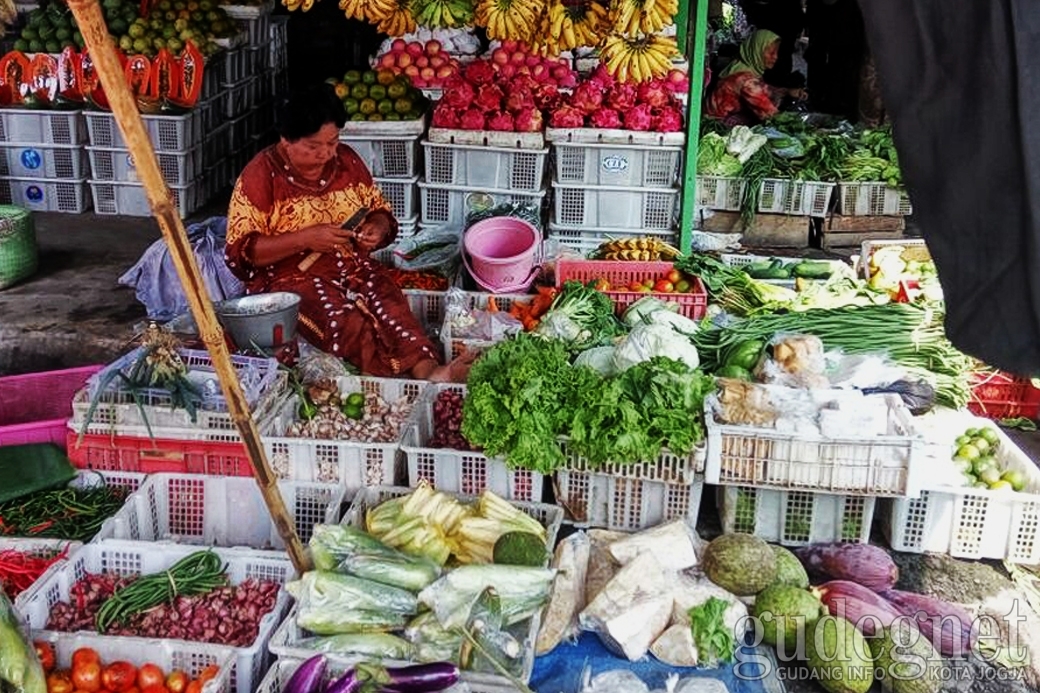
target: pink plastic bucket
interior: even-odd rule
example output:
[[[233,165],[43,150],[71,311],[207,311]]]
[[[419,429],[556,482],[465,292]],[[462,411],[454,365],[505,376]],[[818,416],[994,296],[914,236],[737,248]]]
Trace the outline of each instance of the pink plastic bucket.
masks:
[[[540,246],[540,233],[533,225],[522,219],[511,217],[494,217],[475,223],[465,232],[463,242],[465,252],[463,256],[470,273],[478,284],[493,292],[504,292],[518,290],[529,286],[538,269],[536,259]]]

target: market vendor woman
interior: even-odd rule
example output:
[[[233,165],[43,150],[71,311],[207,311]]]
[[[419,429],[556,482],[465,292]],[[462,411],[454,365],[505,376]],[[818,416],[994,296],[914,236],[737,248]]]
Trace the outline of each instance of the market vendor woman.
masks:
[[[800,100],[805,98],[804,90],[769,86],[763,79],[764,72],[776,64],[781,38],[771,31],[757,30],[748,37],[740,47],[739,58],[726,67],[720,75],[717,83],[706,99],[706,114],[710,117],[722,120],[728,125],[752,125],[773,117],[779,110],[779,105],[783,98],[788,96]]]
[[[411,377],[436,381],[464,380],[468,369],[469,356],[441,366],[434,346],[412,313],[403,294],[382,265],[369,254],[392,243],[398,232],[397,222],[362,159],[337,138],[348,116],[330,85],[321,84],[292,93],[278,122],[280,141],[260,152],[243,170],[235,186],[229,207],[225,259],[229,269],[245,283],[248,294],[288,290],[301,296],[298,332],[310,343],[357,366],[364,374],[385,377]],[[341,227],[364,209],[362,218],[353,231]],[[315,252],[321,255],[308,267],[305,260]]]

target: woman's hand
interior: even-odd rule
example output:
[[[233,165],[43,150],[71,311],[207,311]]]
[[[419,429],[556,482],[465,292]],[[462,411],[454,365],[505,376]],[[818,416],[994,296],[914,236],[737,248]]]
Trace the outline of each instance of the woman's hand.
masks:
[[[380,248],[390,231],[390,222],[387,214],[383,213],[369,214],[356,230],[356,244],[359,249],[368,252]]]
[[[805,101],[808,97],[806,90],[801,88],[794,88],[787,90],[789,96],[794,99],[798,101]]]
[[[340,251],[347,247],[350,242],[354,240],[355,235],[353,231],[343,229],[337,226],[329,224],[321,224],[309,227],[305,231],[306,235],[305,240],[306,249],[313,252],[330,253]]]

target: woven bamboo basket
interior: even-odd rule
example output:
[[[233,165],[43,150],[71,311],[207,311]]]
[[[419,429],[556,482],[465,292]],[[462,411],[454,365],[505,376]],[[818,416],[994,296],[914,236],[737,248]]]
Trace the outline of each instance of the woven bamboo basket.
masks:
[[[34,224],[30,212],[17,206],[0,205],[0,291],[34,274],[38,266],[38,256]]]

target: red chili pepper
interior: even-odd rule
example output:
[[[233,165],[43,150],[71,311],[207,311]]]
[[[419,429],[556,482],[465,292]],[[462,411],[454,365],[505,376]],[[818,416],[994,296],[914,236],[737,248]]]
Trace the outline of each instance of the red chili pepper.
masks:
[[[12,599],[32,585],[53,563],[67,557],[67,548],[49,558],[36,557],[16,550],[8,550],[0,551],[0,585],[8,596]]]
[[[31,535],[40,533],[44,531],[54,524],[54,520],[48,520],[28,529],[27,532]]]

